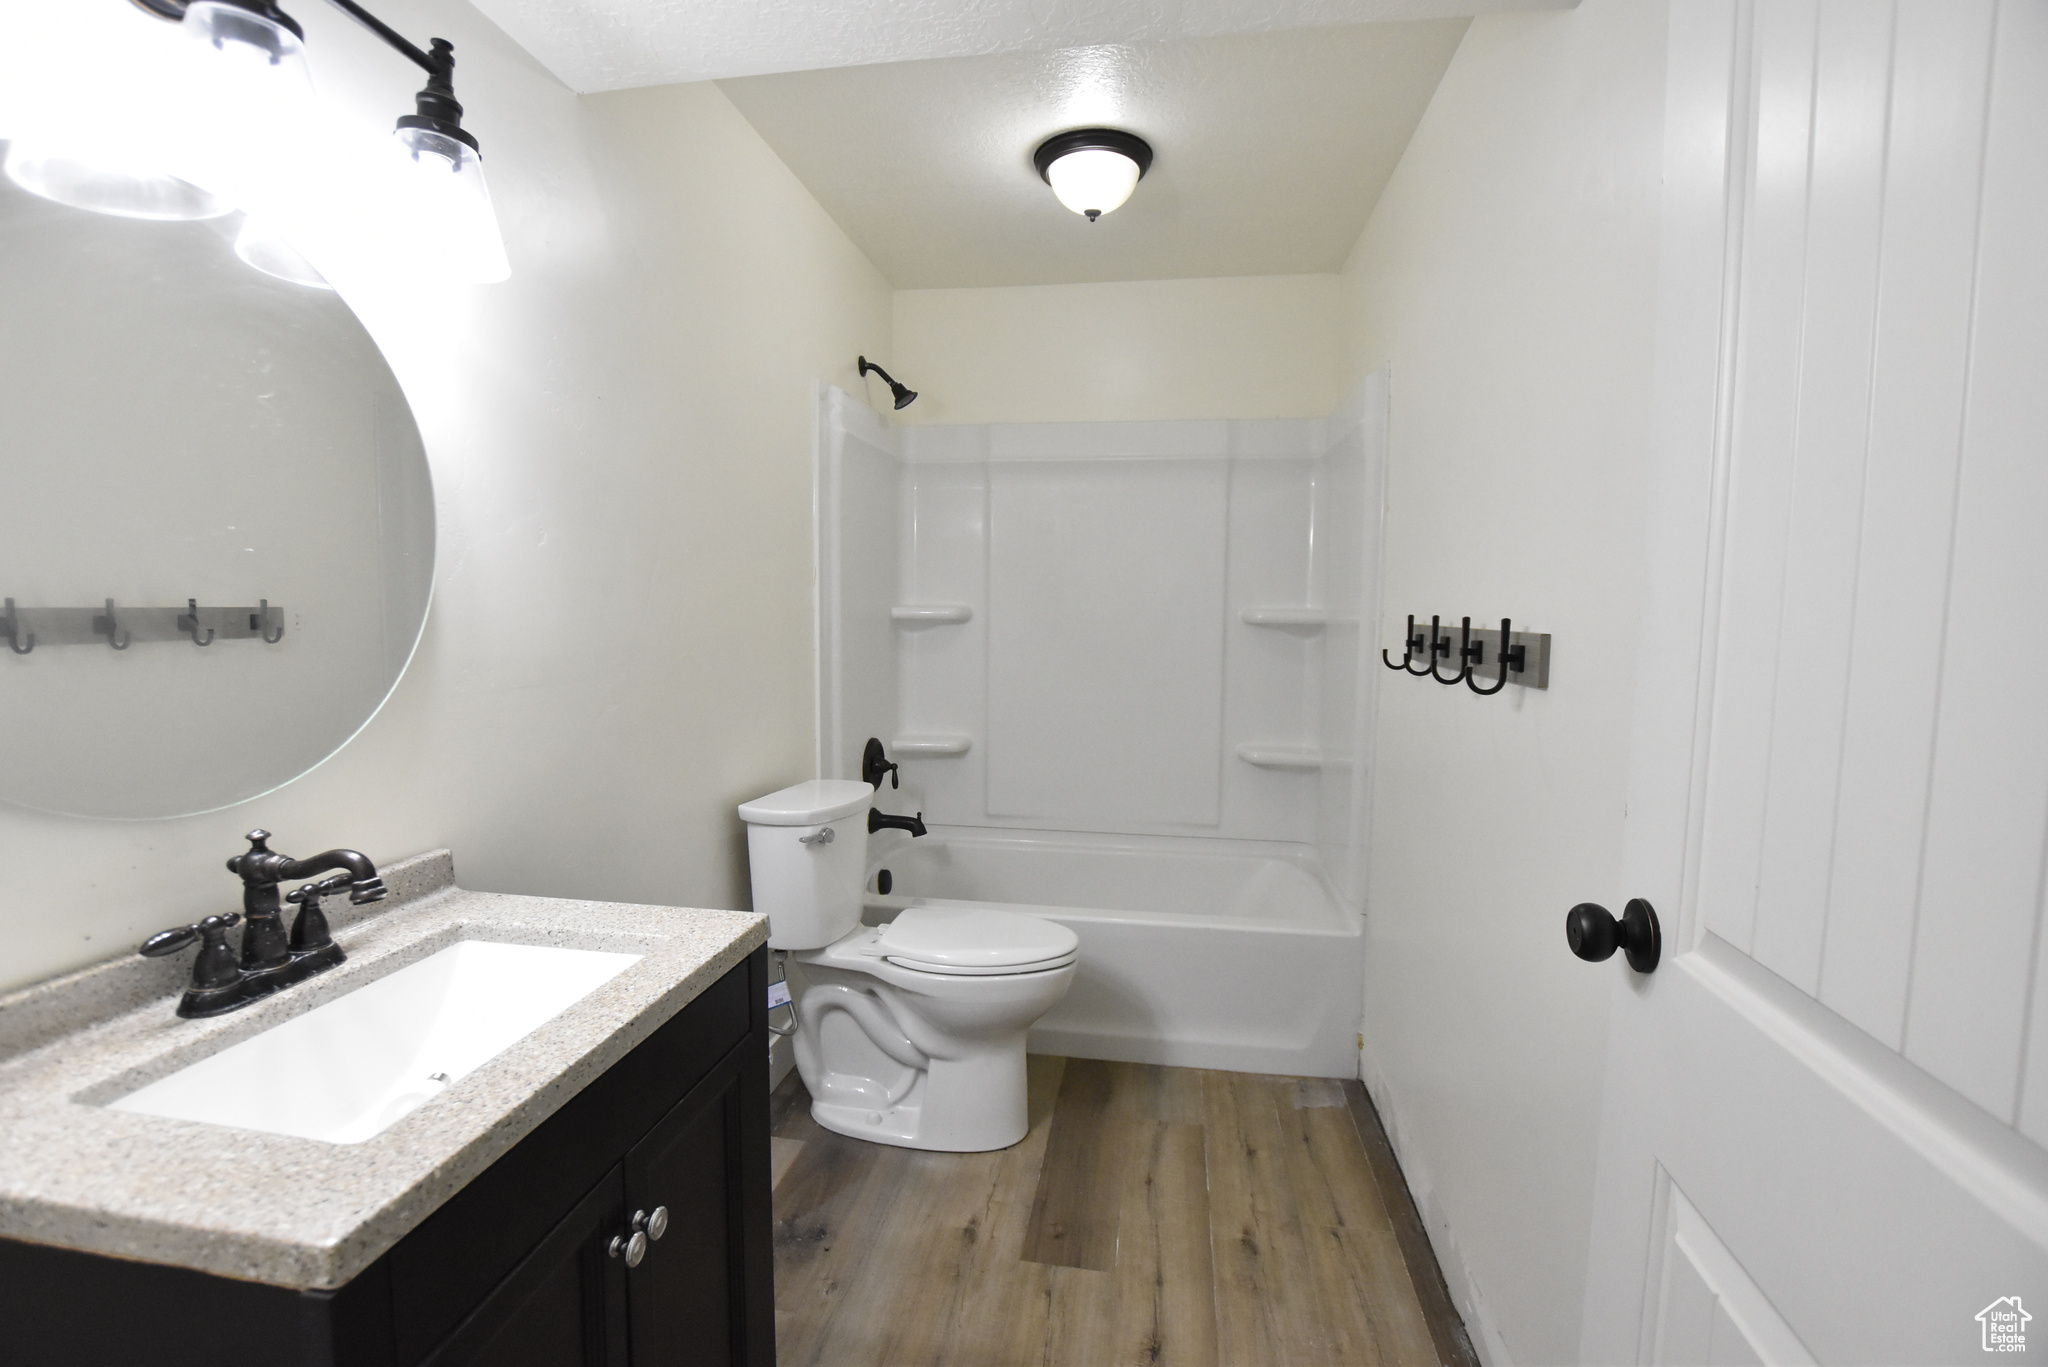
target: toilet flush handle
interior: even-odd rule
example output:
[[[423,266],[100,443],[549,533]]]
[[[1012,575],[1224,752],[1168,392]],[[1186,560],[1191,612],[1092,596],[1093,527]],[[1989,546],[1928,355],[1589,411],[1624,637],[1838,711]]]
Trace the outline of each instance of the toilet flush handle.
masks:
[[[808,845],[829,845],[835,840],[836,836],[834,828],[827,826],[811,835],[799,837],[799,842]]]

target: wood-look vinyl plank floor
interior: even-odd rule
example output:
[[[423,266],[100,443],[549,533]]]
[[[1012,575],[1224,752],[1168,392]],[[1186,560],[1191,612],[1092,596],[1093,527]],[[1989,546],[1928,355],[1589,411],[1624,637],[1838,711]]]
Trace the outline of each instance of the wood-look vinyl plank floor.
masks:
[[[1306,1367],[1474,1362],[1432,1259],[1418,1219],[1370,1104],[1357,1084],[1034,1056],[1029,1069],[1031,1132],[1000,1153],[934,1155],[835,1135],[812,1122],[800,1081],[792,1074],[773,1100],[778,1360],[791,1367]]]

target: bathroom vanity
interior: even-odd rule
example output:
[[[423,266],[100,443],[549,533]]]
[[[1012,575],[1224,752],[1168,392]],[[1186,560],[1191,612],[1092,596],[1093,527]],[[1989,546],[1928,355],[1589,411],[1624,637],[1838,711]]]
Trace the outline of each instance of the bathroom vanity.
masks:
[[[751,914],[496,896],[455,889],[445,852],[386,869],[397,903],[335,920],[349,962],[280,997],[217,1020],[175,1019],[176,977],[159,961],[119,961],[0,1000],[0,1351],[9,1364],[318,1364],[407,1367],[417,1364],[770,1364],[774,1360],[768,1139],[765,922]],[[108,1103],[465,940],[636,953],[634,964],[361,1143],[338,1143],[111,1109]]]

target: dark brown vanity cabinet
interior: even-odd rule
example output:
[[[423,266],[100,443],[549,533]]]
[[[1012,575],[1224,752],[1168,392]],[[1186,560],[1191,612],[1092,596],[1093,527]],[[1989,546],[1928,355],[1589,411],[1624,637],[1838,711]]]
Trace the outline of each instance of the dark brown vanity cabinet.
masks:
[[[571,1100],[365,1271],[337,1292],[295,1292],[180,1270],[0,1240],[0,1360],[13,1364],[120,1364],[120,1367],[773,1367],[765,951],[755,952]],[[665,1227],[645,1244],[637,1265],[627,1267],[636,1214],[666,1213]],[[637,1223],[646,1235],[665,1222],[644,1218]]]

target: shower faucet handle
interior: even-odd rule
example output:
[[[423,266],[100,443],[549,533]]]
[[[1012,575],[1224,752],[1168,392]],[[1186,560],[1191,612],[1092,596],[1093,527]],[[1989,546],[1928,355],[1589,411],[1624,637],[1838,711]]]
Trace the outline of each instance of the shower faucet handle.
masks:
[[[882,742],[877,738],[870,737],[864,748],[862,763],[862,779],[878,791],[884,774],[889,777],[891,788],[900,788],[899,766],[887,760]]]

